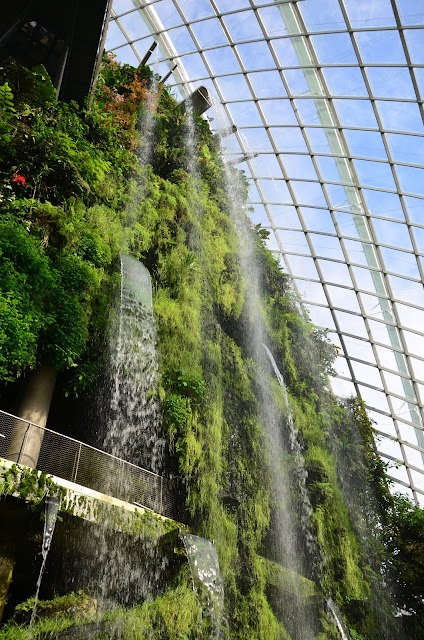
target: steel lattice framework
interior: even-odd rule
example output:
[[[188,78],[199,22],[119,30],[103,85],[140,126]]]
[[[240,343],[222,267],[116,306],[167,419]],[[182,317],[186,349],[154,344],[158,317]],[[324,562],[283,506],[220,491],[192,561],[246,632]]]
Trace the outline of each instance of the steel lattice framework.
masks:
[[[228,138],[227,152],[230,158],[246,157],[242,167],[251,184],[252,221],[270,229],[269,248],[280,253],[282,266],[290,273],[316,325],[330,330],[334,343],[340,347],[334,391],[343,396],[358,394],[364,399],[379,432],[378,451],[392,464],[387,474],[395,480],[395,487],[424,505],[424,443],[423,420],[424,388],[424,39],[424,4],[415,0],[207,0],[114,0],[106,47],[116,53],[119,60],[138,66],[154,37],[159,45],[154,70],[162,76],[175,67],[170,82],[182,96],[202,84],[222,103],[229,125],[237,125],[237,132]]]

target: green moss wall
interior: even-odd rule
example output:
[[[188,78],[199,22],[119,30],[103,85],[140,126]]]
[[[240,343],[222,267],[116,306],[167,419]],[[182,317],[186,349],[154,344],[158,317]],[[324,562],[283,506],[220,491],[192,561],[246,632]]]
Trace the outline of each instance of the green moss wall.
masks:
[[[215,541],[226,590],[226,611],[232,640],[289,639],[289,629],[278,615],[269,587],[269,569],[259,557],[268,553],[272,539],[273,507],[264,435],[257,398],[257,365],[248,358],[243,328],[249,321],[245,306],[245,288],[238,256],[238,237],[228,212],[219,148],[205,120],[196,117],[196,177],[190,176],[185,142],[186,116],[177,113],[175,100],[160,83],[153,101],[149,91],[150,71],[146,67],[139,72],[106,59],[91,110],[55,102],[52,86],[42,67],[28,72],[12,62],[0,70],[0,373],[4,397],[11,384],[39,362],[48,362],[62,371],[63,394],[84,394],[95,379],[101,363],[101,343],[111,291],[117,280],[114,265],[119,251],[128,252],[146,265],[152,275],[161,374],[157,394],[161,402],[169,472],[182,478],[181,513],[193,532]],[[324,614],[323,598],[331,595],[342,610],[355,637],[376,640],[392,637],[382,628],[382,609],[389,607],[378,589],[379,571],[388,553],[380,532],[392,505],[384,479],[384,468],[374,453],[371,426],[359,400],[339,403],[329,390],[327,377],[336,353],[324,334],[310,324],[277,260],[265,247],[266,231],[252,227],[250,231],[258,260],[263,295],[262,304],[268,341],[288,386],[289,398],[309,475],[307,482],[312,507],[311,528],[320,559],[315,598],[322,610],[317,639],[338,637]],[[185,572],[155,603],[141,605],[127,614],[149,638],[199,638],[198,617],[189,579]],[[157,102],[153,154],[149,165],[141,166],[136,157],[147,143],[138,128],[139,114],[152,109],[152,102]],[[283,432],[288,413],[277,381],[269,377],[269,400],[279,407]],[[280,481],[290,483],[294,463],[288,455]],[[360,475],[356,503],[348,487]],[[277,599],[289,598],[287,584],[277,589]],[[295,489],[289,499],[296,508]],[[241,188],[247,190],[240,173]]]

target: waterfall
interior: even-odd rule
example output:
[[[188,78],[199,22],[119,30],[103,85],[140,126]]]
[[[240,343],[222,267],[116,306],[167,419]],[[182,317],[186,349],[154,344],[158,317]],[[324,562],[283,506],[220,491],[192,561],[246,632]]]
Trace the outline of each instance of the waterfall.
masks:
[[[312,514],[312,508],[307,489],[306,482],[308,475],[298,435],[298,431],[295,426],[294,417],[289,403],[287,391],[284,379],[269,348],[265,345],[263,345],[271,364],[283,393],[283,396],[287,411],[287,424],[289,431],[289,440],[290,448],[294,457],[296,474],[297,478],[300,497],[302,507],[301,512],[301,519],[303,532],[308,550],[312,559],[318,558],[318,553],[314,539],[310,527],[310,518]]]
[[[222,640],[228,636],[227,627],[224,617],[224,589],[216,550],[212,542],[200,537],[189,534],[180,534],[186,551],[193,583],[193,588],[196,594],[203,616],[203,620],[209,627],[208,637],[214,640]]]
[[[333,617],[340,634],[341,640],[350,640],[350,636],[347,630],[343,621],[341,613],[337,606],[331,598],[328,598],[326,601],[328,607]]]
[[[265,311],[262,304],[262,291],[259,265],[252,233],[244,205],[244,195],[238,172],[230,165],[224,162],[224,184],[229,212],[239,237],[239,259],[244,277],[245,299],[245,349],[256,364],[257,389],[260,417],[264,430],[269,481],[272,493],[271,498],[275,520],[273,528],[275,533],[269,550],[275,560],[299,574],[315,575],[317,562],[313,552],[312,537],[309,530],[310,504],[305,498],[306,489],[302,490],[305,484],[306,472],[299,450],[292,417],[290,425],[290,412],[287,426],[273,396],[269,381],[271,373],[270,362],[265,357],[263,346],[266,342]],[[310,640],[316,633],[318,624],[315,612],[306,603],[301,593],[293,593],[291,598],[279,603],[285,623],[291,635],[302,640]],[[214,116],[219,129],[225,129],[227,125],[222,106],[214,102]],[[288,407],[284,383],[281,387]],[[289,438],[284,437],[284,429],[289,430]],[[294,464],[296,474],[291,473]],[[298,493],[302,494],[299,502]]]
[[[103,408],[105,413],[106,431],[103,445],[105,449],[114,455],[155,472],[160,470],[161,449],[162,443],[159,433],[159,408],[154,392],[157,381],[158,368],[156,354],[156,329],[152,305],[152,296],[150,276],[146,268],[139,261],[121,254],[121,284],[110,336],[109,352],[111,357],[109,372],[111,382],[110,405]]]
[[[29,640],[32,636],[32,628],[35,620],[40,588],[45,568],[47,557],[50,549],[55,526],[60,505],[59,498],[47,497],[45,505],[45,513],[44,528],[42,544],[42,562],[36,586],[36,592],[33,609],[30,621],[27,637]]]

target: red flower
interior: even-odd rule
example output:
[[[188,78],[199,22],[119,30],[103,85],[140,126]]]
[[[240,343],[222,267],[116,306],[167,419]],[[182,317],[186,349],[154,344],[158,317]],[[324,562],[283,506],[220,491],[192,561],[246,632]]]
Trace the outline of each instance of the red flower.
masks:
[[[21,175],[16,173],[13,177],[12,180],[13,183],[19,184],[24,187],[26,187],[26,179],[25,177]]]

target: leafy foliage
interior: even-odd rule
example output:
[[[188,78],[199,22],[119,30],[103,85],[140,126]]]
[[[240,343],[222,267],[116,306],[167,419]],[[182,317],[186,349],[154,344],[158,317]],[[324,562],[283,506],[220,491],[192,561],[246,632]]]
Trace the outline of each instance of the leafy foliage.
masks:
[[[186,518],[194,531],[215,541],[226,588],[226,603],[232,639],[289,639],[267,596],[266,571],[257,554],[266,553],[273,506],[257,392],[257,365],[246,356],[246,338],[243,329],[248,319],[241,266],[237,257],[238,235],[228,215],[218,143],[204,119],[195,117],[196,153],[189,159],[185,146],[186,118],[162,84],[153,83],[150,69],[137,70],[106,57],[90,110],[55,102],[51,84],[41,68],[28,71],[11,62],[0,70],[0,108],[3,114],[0,144],[0,248],[2,263],[0,270],[0,376],[10,382],[42,359],[70,372],[67,391],[78,393],[95,379],[110,289],[114,286],[113,261],[122,248],[143,261],[152,273],[162,375],[157,393],[162,402],[169,469],[182,479]],[[371,606],[358,617],[352,603],[371,602],[381,571],[394,576],[404,593],[398,604],[420,618],[422,605],[412,592],[420,574],[422,512],[400,502],[392,502],[384,477],[384,468],[374,450],[372,426],[360,401],[337,402],[327,386],[336,352],[325,333],[314,328],[272,252],[266,250],[266,230],[251,227],[262,284],[267,340],[288,384],[289,400],[308,473],[307,486],[313,510],[310,525],[322,560],[319,587],[323,596],[332,595],[359,637],[380,640],[379,618]],[[128,637],[196,638],[199,612],[185,577],[179,584],[170,586],[160,598],[127,612]],[[136,153],[145,142],[137,129],[140,111],[148,112],[155,124],[151,166],[138,166]],[[267,398],[280,408],[280,430],[287,437],[287,413],[280,389],[271,378]],[[289,454],[281,481],[289,483],[294,462]],[[333,637],[329,622],[323,621],[319,638]],[[189,164],[195,166],[195,176],[189,174]],[[289,496],[295,508],[297,495]]]

